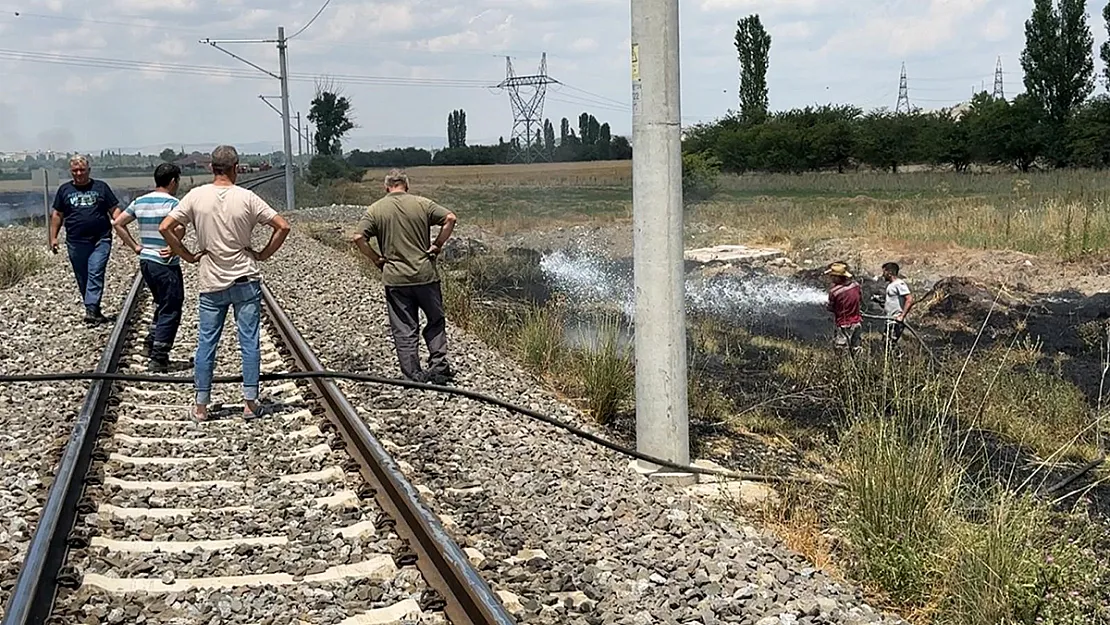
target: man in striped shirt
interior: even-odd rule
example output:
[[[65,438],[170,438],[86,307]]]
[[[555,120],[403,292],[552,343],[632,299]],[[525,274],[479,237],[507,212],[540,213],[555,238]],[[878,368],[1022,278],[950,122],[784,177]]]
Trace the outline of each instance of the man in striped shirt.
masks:
[[[146,340],[150,361],[150,369],[155,372],[168,371],[170,353],[181,321],[184,298],[183,278],[179,258],[171,252],[159,230],[160,223],[179,203],[174,196],[178,190],[181,172],[179,167],[170,163],[163,163],[157,167],[154,174],[156,186],[155,190],[136,199],[114,220],[113,225],[121,240],[139,256],[141,273],[151,292],[155,307],[151,329]],[[126,227],[133,221],[138,221],[141,244],[135,241]],[[179,236],[184,236],[184,227],[180,226]]]

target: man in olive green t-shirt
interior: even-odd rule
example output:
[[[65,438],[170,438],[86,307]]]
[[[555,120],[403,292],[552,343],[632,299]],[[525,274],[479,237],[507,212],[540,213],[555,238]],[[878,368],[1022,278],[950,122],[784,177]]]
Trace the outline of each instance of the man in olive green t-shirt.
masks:
[[[385,177],[386,196],[370,206],[358,224],[354,242],[361,252],[381,270],[386,296],[389,319],[401,371],[409,380],[439,384],[446,382],[453,376],[447,360],[446,322],[438,273],[436,267],[436,258],[455,227],[456,217],[452,212],[429,199],[408,193],[408,177],[402,170],[393,169]],[[426,316],[426,325],[422,334],[429,351],[428,367],[423,371],[420,366],[418,337],[420,310]],[[369,238],[376,238],[381,255],[368,245]],[[435,241],[431,242],[431,229],[433,225],[441,227]]]

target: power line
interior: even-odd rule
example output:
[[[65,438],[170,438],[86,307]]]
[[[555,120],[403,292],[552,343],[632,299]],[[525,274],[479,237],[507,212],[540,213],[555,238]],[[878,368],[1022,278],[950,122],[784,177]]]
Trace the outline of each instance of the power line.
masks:
[[[631,108],[631,105],[627,102],[617,100],[579,88],[564,82],[560,82],[561,86],[586,95],[596,99],[609,102],[622,107]]]
[[[593,102],[578,100],[563,99],[556,96],[548,96],[548,99],[554,102],[586,107],[590,107],[594,109],[598,109],[624,113],[629,113],[631,109],[620,108],[603,105]]]
[[[292,39],[301,34],[310,27],[329,5],[332,0],[326,0],[313,17],[309,21],[309,22],[298,31],[286,39],[287,41]]]
[[[176,74],[208,76],[215,74],[235,78],[267,79],[250,70],[226,67],[151,61],[135,61],[131,60],[0,49],[0,59],[6,60],[125,71],[160,72]],[[462,79],[415,78],[342,74],[327,74],[327,77],[341,83],[355,85],[410,87],[487,88],[486,81]],[[314,82],[321,74],[290,73],[289,79],[298,82]]]

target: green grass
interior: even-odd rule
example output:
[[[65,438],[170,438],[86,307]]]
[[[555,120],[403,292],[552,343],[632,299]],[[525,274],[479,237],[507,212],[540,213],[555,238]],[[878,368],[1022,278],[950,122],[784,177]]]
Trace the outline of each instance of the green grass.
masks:
[[[562,319],[551,307],[531,307],[525,314],[519,329],[519,351],[524,364],[535,371],[547,372],[563,360],[565,349],[563,342],[564,330]]]
[[[10,241],[0,241],[0,289],[11,287],[43,268],[46,264],[45,254],[38,249],[31,246]]]

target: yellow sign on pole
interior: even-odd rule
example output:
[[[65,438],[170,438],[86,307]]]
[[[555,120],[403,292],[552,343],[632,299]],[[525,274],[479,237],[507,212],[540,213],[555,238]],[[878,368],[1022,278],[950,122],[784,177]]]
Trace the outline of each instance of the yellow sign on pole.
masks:
[[[631,61],[632,81],[640,81],[639,60],[639,43],[633,43],[631,47]]]

